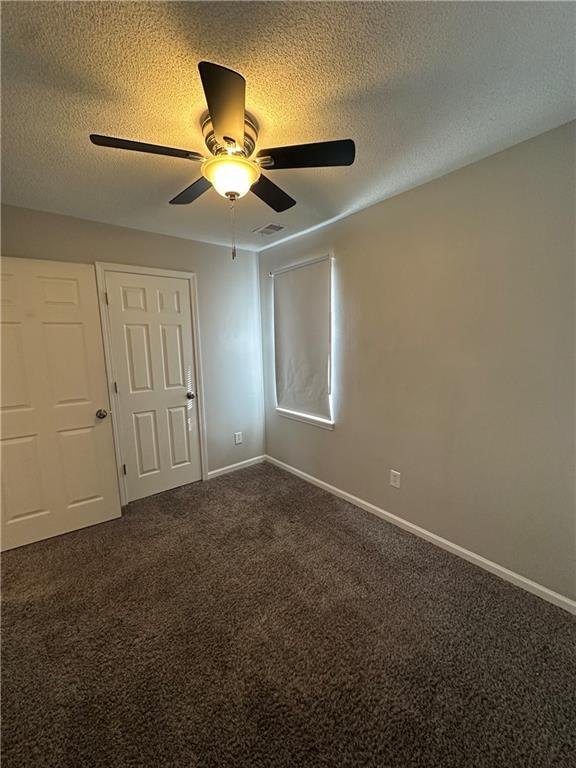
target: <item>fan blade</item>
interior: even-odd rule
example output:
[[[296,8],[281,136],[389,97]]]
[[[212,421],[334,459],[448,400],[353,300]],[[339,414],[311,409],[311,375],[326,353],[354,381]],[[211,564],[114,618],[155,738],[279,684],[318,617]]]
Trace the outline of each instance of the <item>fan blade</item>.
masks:
[[[290,208],[296,204],[296,201],[292,198],[279,187],[262,174],[258,181],[251,186],[251,191],[264,202],[277,212],[282,212]]]
[[[201,161],[205,158],[199,153],[187,150],[146,143],[95,134],[90,134],[90,140],[95,145],[121,149],[141,152],[175,157],[197,161]]]
[[[355,145],[352,139],[269,148],[260,150],[257,154],[258,159],[271,158],[270,166],[264,162],[262,166],[270,170],[296,168],[342,166],[352,165],[355,158]]]
[[[244,149],[245,90],[246,82],[243,76],[232,70],[203,60],[199,65],[199,70],[204,92],[216,139],[222,146],[235,144]]]
[[[189,204],[198,198],[212,186],[211,182],[203,177],[202,176],[170,201],[170,204]]]

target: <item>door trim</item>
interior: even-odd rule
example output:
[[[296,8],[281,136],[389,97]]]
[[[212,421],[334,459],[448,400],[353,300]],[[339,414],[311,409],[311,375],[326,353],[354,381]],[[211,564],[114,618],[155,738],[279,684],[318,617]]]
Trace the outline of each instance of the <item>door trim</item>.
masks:
[[[195,273],[174,270],[95,261],[96,278],[105,356],[106,371],[111,410],[113,434],[116,452],[118,481],[122,507],[128,503],[126,480],[123,470],[123,464],[125,463],[121,432],[119,428],[120,420],[120,406],[118,393],[114,391],[114,383],[117,379],[114,371],[109,316],[106,294],[105,272],[120,272],[152,276],[184,279],[188,281],[191,306],[193,353],[196,383],[196,401],[198,410],[199,426],[201,469],[202,480],[208,480],[206,427],[199,320],[197,281]]]

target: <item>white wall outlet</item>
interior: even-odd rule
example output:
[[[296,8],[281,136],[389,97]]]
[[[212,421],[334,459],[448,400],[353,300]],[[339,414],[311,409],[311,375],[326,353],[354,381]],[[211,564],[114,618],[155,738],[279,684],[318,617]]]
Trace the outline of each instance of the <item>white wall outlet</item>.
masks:
[[[400,488],[401,484],[401,472],[394,470],[390,470],[390,485],[396,488]]]
[[[243,437],[242,432],[235,432],[234,435],[234,445],[238,445],[242,444],[243,440]]]

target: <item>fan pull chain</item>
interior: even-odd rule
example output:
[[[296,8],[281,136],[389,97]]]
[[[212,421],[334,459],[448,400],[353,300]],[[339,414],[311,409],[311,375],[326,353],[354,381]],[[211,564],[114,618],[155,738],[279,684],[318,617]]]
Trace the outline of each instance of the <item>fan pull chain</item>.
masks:
[[[236,227],[235,204],[235,200],[236,198],[232,196],[230,199],[230,207],[229,205],[231,223],[232,239],[232,260],[236,259]]]

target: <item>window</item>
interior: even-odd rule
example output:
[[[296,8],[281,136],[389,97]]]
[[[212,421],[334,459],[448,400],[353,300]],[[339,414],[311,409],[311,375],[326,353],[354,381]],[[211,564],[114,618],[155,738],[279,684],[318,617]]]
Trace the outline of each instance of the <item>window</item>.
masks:
[[[327,256],[280,269],[272,274],[274,302],[274,346],[277,410],[281,415],[309,422],[327,428],[333,428],[331,393],[331,281],[332,257]]]

